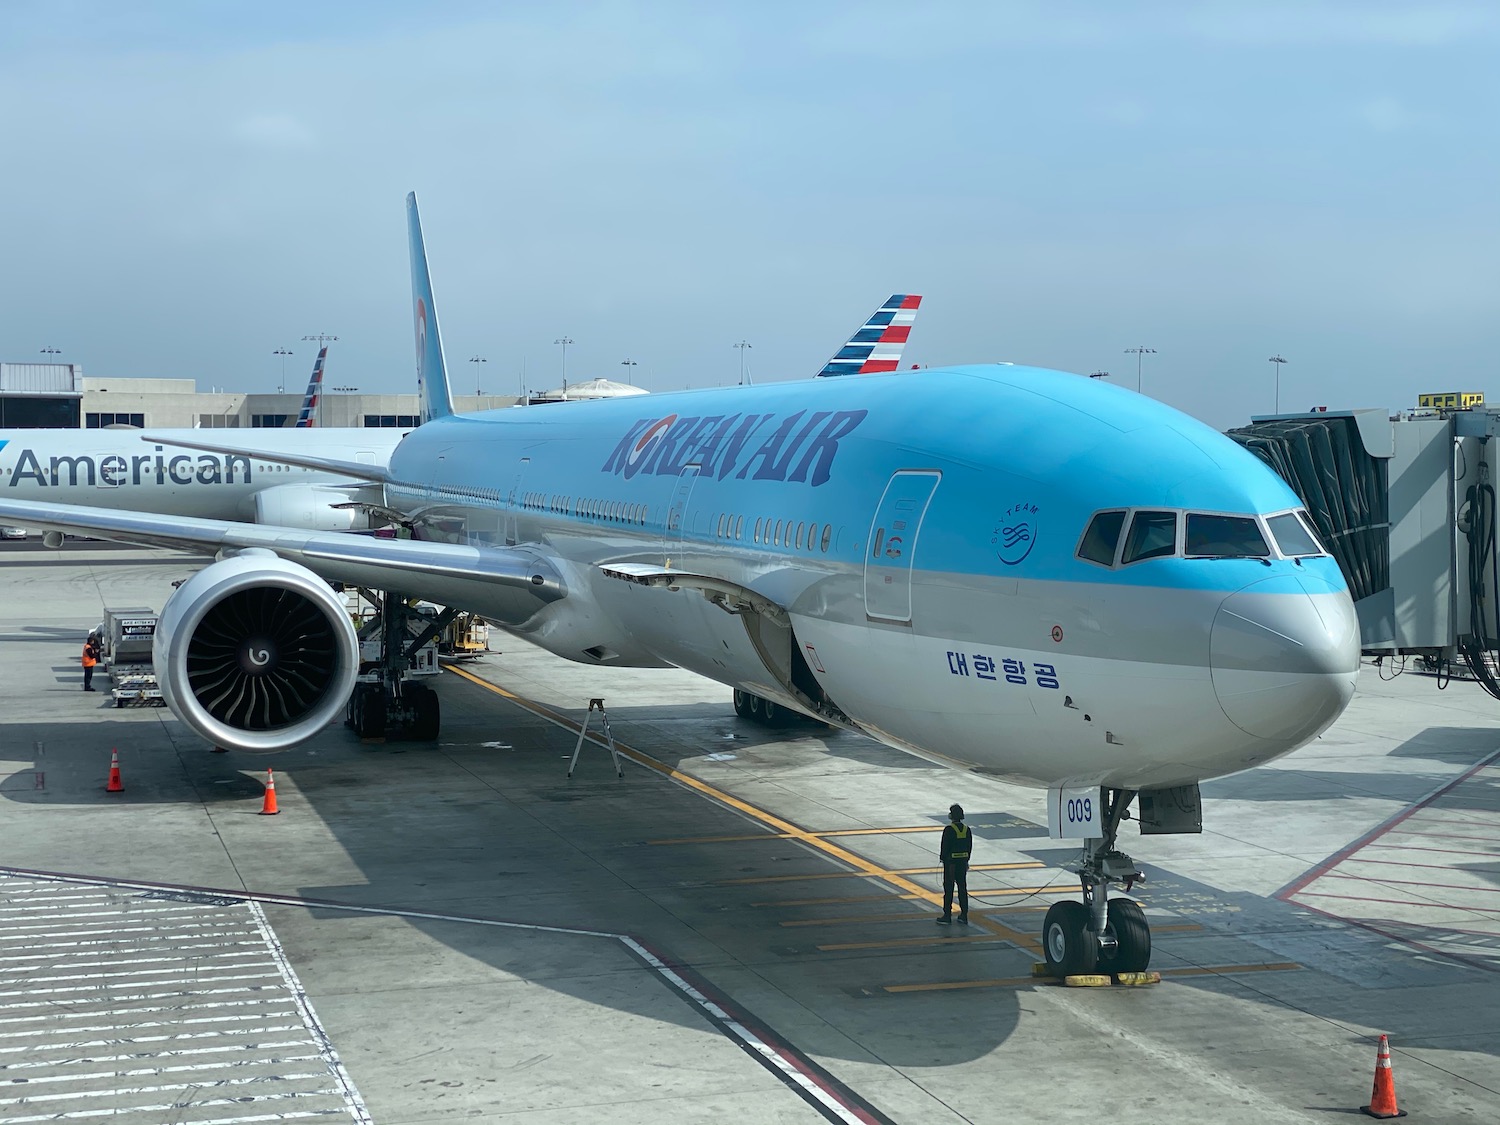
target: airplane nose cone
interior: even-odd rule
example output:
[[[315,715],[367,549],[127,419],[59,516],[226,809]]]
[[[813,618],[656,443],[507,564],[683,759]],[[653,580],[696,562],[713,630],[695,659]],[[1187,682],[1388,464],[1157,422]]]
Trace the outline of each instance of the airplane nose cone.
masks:
[[[1225,715],[1247,734],[1296,746],[1316,736],[1339,716],[1353,694],[1360,658],[1359,629],[1349,593],[1309,575],[1283,575],[1253,584],[1224,600],[1212,625],[1210,664],[1215,691]]]

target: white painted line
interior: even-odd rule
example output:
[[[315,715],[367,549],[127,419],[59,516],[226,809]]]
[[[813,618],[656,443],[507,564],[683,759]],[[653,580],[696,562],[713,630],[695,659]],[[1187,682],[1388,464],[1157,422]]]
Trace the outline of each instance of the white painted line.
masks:
[[[140,932],[158,929],[158,925],[134,927],[123,927],[116,924],[135,920],[116,916],[107,922],[78,923],[60,927],[32,927],[16,926],[1,922],[7,931],[5,935],[0,935],[0,941],[28,941],[40,937]],[[176,929],[195,929],[233,926],[240,929],[239,924],[224,920],[212,920],[205,922],[180,922],[175,925]]]
[[[175,940],[213,937],[217,935],[202,932],[190,933],[171,930],[164,932],[157,927],[143,927],[135,930],[105,931],[126,934],[150,933],[155,935],[148,939],[128,936],[114,937],[90,937],[84,940],[64,941],[29,941],[26,947],[30,949],[78,949],[125,945],[129,951],[135,951],[143,946],[155,946],[164,945]],[[217,936],[225,938],[237,937],[246,932],[240,929],[220,928],[224,931]],[[217,941],[214,945],[237,945],[254,944],[254,941]],[[10,961],[27,959],[22,956],[7,956],[0,959]],[[203,944],[180,948],[204,948]],[[46,937],[63,936],[59,935],[40,935]]]
[[[128,1113],[179,1113],[185,1109],[200,1109],[205,1106],[244,1106],[244,1098],[213,1098],[207,1101],[195,1101],[189,1106],[179,1106],[171,1102],[163,1106],[128,1106],[110,1110],[80,1110],[76,1113],[41,1113],[30,1118],[5,1118],[5,1125],[28,1125],[37,1121],[79,1121],[84,1118],[117,1118]],[[326,1118],[331,1110],[310,1110],[304,1113],[270,1113],[262,1118],[225,1118],[225,1122],[262,1121],[287,1121],[292,1118]],[[292,1098],[327,1097],[327,1091],[321,1091],[316,1094],[257,1094],[254,1101],[282,1101]],[[199,1086],[163,1086],[163,1089],[181,1089],[194,1092]],[[120,1091],[120,1094],[140,1094],[145,1091]],[[193,1125],[208,1125],[203,1122],[193,1122]],[[47,1093],[43,1098],[52,1098]]]
[[[306,1030],[300,1023],[251,1028],[239,1027],[224,1031],[210,1031],[148,1036],[120,1037],[82,1041],[42,1044],[31,1042],[16,1047],[0,1047],[0,1053],[28,1052],[47,1050],[81,1050],[94,1047],[114,1047],[138,1043],[183,1041],[251,1034],[266,1034]],[[180,1024],[223,1021],[190,1020],[186,1021],[162,1021],[129,1025],[133,1028],[178,1026]],[[59,1028],[52,1031],[65,1031],[70,1034],[118,1031],[118,1027],[111,1025],[91,1028]],[[257,1019],[270,1017],[250,1016],[233,1019]],[[20,1034],[33,1035],[41,1032],[26,1032]]]
[[[259,955],[262,950],[240,952],[231,952],[215,954],[201,954],[185,957],[162,956],[128,959],[109,959],[69,963],[69,967],[93,964],[107,968],[118,965],[144,964],[189,961],[199,962],[216,959],[251,957]],[[185,949],[204,948],[212,949],[223,948],[218,943],[204,946],[176,946],[170,947],[174,952]],[[42,956],[47,959],[71,956],[67,954],[49,954]],[[27,958],[0,958],[0,960],[14,960],[23,961]],[[233,943],[237,944],[260,944],[258,943]]]
[[[43,989],[31,988],[5,992],[0,990],[0,998],[11,996],[59,995],[66,993],[97,993],[100,999],[122,999],[123,997],[102,995],[104,990],[116,987],[145,987],[183,983],[179,980],[131,981],[127,983],[116,983],[97,974],[90,974],[88,978],[73,978],[78,979],[96,979],[99,983],[69,987]],[[179,978],[187,978],[194,983],[218,983],[237,980],[270,980],[272,974],[258,973],[206,977],[194,975],[181,970],[175,975]],[[145,975],[155,975],[146,971]],[[7,1008],[11,1005],[0,1005]]]
[[[212,1060],[206,1063],[135,1069],[49,1075],[28,1078],[24,1080],[28,1087],[48,1083],[153,1076],[175,1073],[212,1071],[250,1066],[271,1066],[294,1062],[306,1062],[319,1060],[321,1056],[315,1052],[311,1054],[236,1060]],[[266,1080],[274,1080],[309,1077],[323,1077],[322,1072],[311,1075],[278,1075],[264,1076]],[[112,1091],[77,1092],[76,1096],[101,1096],[117,1093]],[[203,1082],[190,1085],[221,1085],[220,1079],[207,1079]],[[314,1047],[312,1043],[305,1043],[304,1047]],[[52,1097],[61,1097],[70,1095],[48,1095]],[[100,1060],[83,1060],[92,1063]]]
[[[98,997],[100,1001],[115,1003],[163,999],[186,996],[208,996],[279,990],[275,983],[256,985],[248,985],[214,989],[194,989],[159,992],[124,994],[111,994]],[[6,1012],[35,1008],[56,1009],[60,1002],[55,1000],[43,1000],[30,1003],[13,1003],[3,1006]],[[77,999],[60,1003],[79,1003]]]
[[[110,979],[168,974],[177,975],[190,975],[202,971],[196,963],[189,967],[131,970],[120,972],[111,970],[108,975]],[[97,971],[92,972],[44,977],[25,976],[26,980],[41,983],[75,980],[97,980],[102,974]],[[235,965],[221,967],[225,969],[247,968],[263,965],[274,968],[274,962],[242,962]],[[214,967],[209,966],[207,971],[214,971]],[[190,959],[196,962],[201,959]]]
[[[296,1048],[313,1046],[306,1038],[272,1043],[250,1042],[228,1046],[195,1048],[186,1050],[157,1050],[115,1055],[106,1055],[10,1063],[0,1067],[0,1074],[25,1069],[95,1064],[146,1059],[173,1058],[234,1052],[267,1051],[285,1047]],[[261,1061],[280,1062],[310,1058],[319,1056],[282,1056]],[[62,1080],[73,1075],[51,1077],[28,1080],[36,1082]],[[99,1041],[108,1045],[115,1045],[115,1041]],[[292,1030],[304,1030],[298,1025],[293,1025]],[[154,1037],[162,1040],[171,1037]],[[245,1034],[242,1030],[234,1034]]]
[[[252,916],[295,999],[306,1026],[318,1044],[325,1062],[335,1079],[346,1106],[354,1120],[362,1125],[375,1125],[324,1028],[318,1020],[304,989],[287,958],[259,903],[250,900],[247,905]]]
[[[183,1090],[200,1090],[203,1086],[197,1082],[113,1090],[65,1092],[17,1099],[0,1099],[0,1105],[14,1105],[20,1108],[29,1108],[35,1103],[82,1097],[127,1097]],[[233,1098],[221,1100],[141,1107],[120,1106],[102,1112],[91,1110],[35,1117],[5,1118],[5,1125],[16,1125],[20,1122],[50,1120],[94,1116],[120,1116],[128,1113],[159,1112],[163,1110],[179,1110],[217,1104],[244,1104],[244,1099]],[[215,1088],[276,1081],[326,1077],[325,1073],[310,1073],[221,1080],[214,1083]],[[329,1096],[330,1090],[313,1090],[254,1096],[256,1101]]]
[[[293,997],[268,997],[238,1001],[218,1001],[206,1004],[192,1004],[137,1008],[98,1008],[82,1012],[66,1012],[43,1015],[16,1017],[0,1017],[0,1024],[14,1024],[51,1019],[68,1019],[93,1018],[110,1015],[152,1014],[161,1012],[294,1003]]]

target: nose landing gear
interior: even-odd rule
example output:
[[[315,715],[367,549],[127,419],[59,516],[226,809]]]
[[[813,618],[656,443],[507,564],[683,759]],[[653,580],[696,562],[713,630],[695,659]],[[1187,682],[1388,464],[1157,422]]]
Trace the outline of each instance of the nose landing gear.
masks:
[[[1115,848],[1119,827],[1135,794],[1132,790],[1105,789],[1104,836],[1086,839],[1080,858],[1070,867],[1080,878],[1082,901],[1063,901],[1050,906],[1043,923],[1042,943],[1049,973],[1056,978],[1099,972],[1112,974],[1142,972],[1150,965],[1151,935],[1143,910],[1136,902],[1124,898],[1108,899],[1108,884],[1114,882],[1123,883],[1126,890],[1144,878],[1132,858]]]

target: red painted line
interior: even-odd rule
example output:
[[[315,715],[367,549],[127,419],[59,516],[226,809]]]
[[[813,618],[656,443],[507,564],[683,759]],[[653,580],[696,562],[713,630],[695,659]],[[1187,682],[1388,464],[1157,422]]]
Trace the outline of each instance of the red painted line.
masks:
[[[1494,962],[1446,949],[1436,947],[1428,943],[1394,933],[1371,923],[1334,914],[1308,903],[1298,903],[1302,908],[1339,922],[1359,928],[1388,940],[1402,944],[1488,972],[1500,972],[1500,966]]]
[[[1383,848],[1395,850],[1435,852],[1442,854],[1447,854],[1471,856],[1483,856],[1487,858],[1495,858],[1500,853],[1465,849],[1451,849],[1423,847],[1419,845],[1413,845],[1382,843],[1376,843],[1367,845],[1371,848]]]
[[[1335,894],[1324,892],[1301,891],[1299,896],[1335,899],[1347,901],[1378,903],[1384,905],[1397,905],[1429,910],[1442,909],[1450,909],[1463,913],[1500,915],[1500,909],[1468,906],[1455,906],[1444,904],[1418,901]],[[1301,905],[1310,905],[1301,902],[1300,898],[1294,902]],[[1350,921],[1354,919],[1343,919]]]
[[[1275,893],[1272,897],[1284,900],[1296,893],[1336,865],[1354,854],[1364,846],[1386,835],[1410,818],[1500,759],[1500,749],[1489,756],[1458,777],[1440,787],[1418,802],[1379,825]]]
[[[1422,868],[1447,871],[1453,871],[1453,866],[1446,864],[1427,864],[1396,860],[1383,860],[1358,857],[1345,861],[1349,863],[1382,865],[1409,868]],[[1492,870],[1487,870],[1481,867],[1465,867],[1464,870],[1479,874],[1500,874],[1500,865]]]
[[[1436,832],[1425,830],[1420,827],[1405,827],[1397,831],[1392,829],[1392,834],[1401,834],[1418,835],[1438,839],[1448,839],[1471,840],[1483,842],[1491,842],[1500,841],[1500,836],[1489,837],[1485,836],[1472,836],[1463,834],[1443,832]]]
[[[1408,880],[1380,877],[1379,878],[1333,872],[1329,872],[1322,877],[1326,879],[1342,879],[1379,885],[1407,885],[1426,888],[1459,890],[1480,893],[1500,894],[1500,887],[1472,887],[1465,885],[1439,883],[1428,881]]]

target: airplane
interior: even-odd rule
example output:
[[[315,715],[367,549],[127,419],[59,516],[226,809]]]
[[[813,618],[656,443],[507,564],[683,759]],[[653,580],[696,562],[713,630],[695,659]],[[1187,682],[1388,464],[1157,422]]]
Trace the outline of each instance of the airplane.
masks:
[[[896,371],[923,297],[915,294],[897,294],[891,296],[871,317],[866,323],[819,371],[817,377],[833,377]]]
[[[313,428],[317,426],[317,413],[325,364],[328,349],[325,344],[318,352],[299,414],[294,428]]]
[[[1051,974],[1142,971],[1150,963],[1150,928],[1138,903],[1108,891],[1142,876],[1117,839],[1132,803],[1142,832],[1201,832],[1198,783],[1288,754],[1330,726],[1352,697],[1359,665],[1358,630],[1348,588],[1291,489],[1257,458],[1214,430],[1160,402],[1079,375],[1009,364],[981,364],[579,402],[567,407],[454,414],[415,195],[407,198],[419,388],[432,419],[403,438],[385,467],[281,453],[278,461],[359,476],[422,530],[422,539],[392,540],[0,499],[0,519],[221,556],[174,592],[159,618],[154,663],[168,705],[187,726],[217,747],[274,751],[312,738],[350,702],[358,656],[352,628],[329,582],[353,583],[472,611],[553,653],[600,667],[679,666],[727,684],[747,717],[798,712],[934,761],[1049,790],[1049,832],[1083,844],[1075,865],[1081,898],[1053,904],[1041,940]]]

